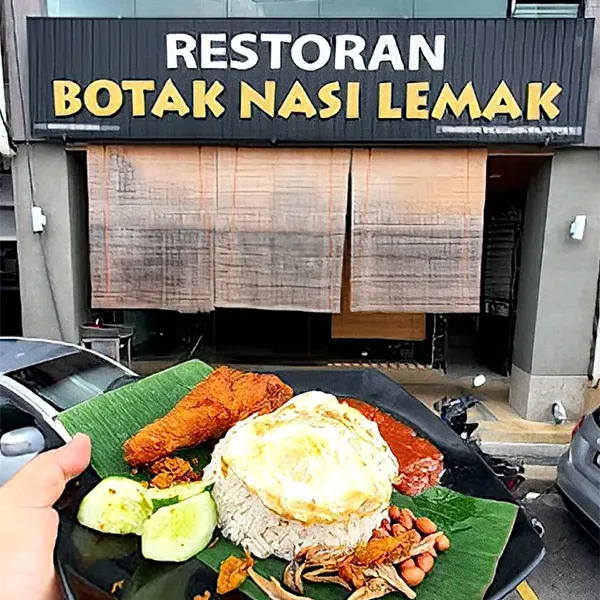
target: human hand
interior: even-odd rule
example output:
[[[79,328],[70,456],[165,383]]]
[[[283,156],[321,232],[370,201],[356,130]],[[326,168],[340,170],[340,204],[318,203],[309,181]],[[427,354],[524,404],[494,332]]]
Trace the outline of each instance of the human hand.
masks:
[[[83,472],[91,460],[91,440],[83,434],[77,434],[70,443],[58,449],[46,452],[38,456],[19,471],[0,489],[0,600],[56,600],[60,597],[54,569],[53,556],[58,529],[59,517],[53,506],[62,494],[68,481]]]

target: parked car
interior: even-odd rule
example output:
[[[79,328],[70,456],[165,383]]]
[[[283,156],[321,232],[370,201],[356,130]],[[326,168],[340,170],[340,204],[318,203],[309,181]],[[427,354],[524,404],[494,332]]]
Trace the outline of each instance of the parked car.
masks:
[[[134,372],[105,356],[73,344],[33,339],[1,337],[0,342],[0,485],[6,482],[12,475],[40,452],[60,445],[71,438],[56,417],[60,412],[100,394],[131,382],[139,378]]]
[[[595,411],[579,420],[573,431],[572,441],[568,450],[559,460],[558,467],[557,487],[565,502],[566,506],[581,526],[597,540],[600,540],[600,406]]]

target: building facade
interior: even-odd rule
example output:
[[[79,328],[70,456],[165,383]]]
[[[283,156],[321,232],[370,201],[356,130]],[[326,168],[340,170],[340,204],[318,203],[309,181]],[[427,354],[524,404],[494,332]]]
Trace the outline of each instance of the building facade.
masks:
[[[8,122],[7,103],[7,79],[4,67],[5,59],[3,39],[0,43],[0,188],[0,302],[2,313],[0,317],[0,335],[16,334],[21,331],[20,314],[21,310],[19,288],[17,262],[17,247],[14,203],[13,199],[10,161],[15,153],[15,148],[11,141]]]
[[[338,0],[132,1],[5,0],[3,8],[11,138],[18,151],[11,163],[24,335],[78,341],[80,325],[99,314],[118,314],[136,322],[141,337],[168,314],[212,315],[212,336],[249,332],[277,355],[305,333],[297,324],[309,320],[308,339],[320,357],[397,346],[410,360],[441,365],[468,349],[480,363],[511,377],[510,403],[525,419],[550,420],[552,403],[559,399],[573,418],[582,412],[586,391],[598,375],[597,322],[600,257],[600,49],[597,0],[567,3],[436,1],[357,3]]]

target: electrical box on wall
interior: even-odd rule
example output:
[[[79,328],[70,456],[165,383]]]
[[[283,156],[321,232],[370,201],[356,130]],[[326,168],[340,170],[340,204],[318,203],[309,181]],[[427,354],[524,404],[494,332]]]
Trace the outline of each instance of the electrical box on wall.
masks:
[[[43,212],[42,208],[38,206],[33,206],[31,210],[32,218],[32,229],[34,233],[39,233],[43,232],[45,227],[47,223],[47,219]]]
[[[570,236],[573,240],[580,241],[583,239],[585,230],[586,222],[586,215],[577,215],[571,223],[569,233]]]

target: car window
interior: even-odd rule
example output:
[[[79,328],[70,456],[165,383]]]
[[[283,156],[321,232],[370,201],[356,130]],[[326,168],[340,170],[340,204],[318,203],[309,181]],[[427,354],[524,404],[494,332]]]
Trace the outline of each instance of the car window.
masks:
[[[127,374],[125,370],[92,353],[81,351],[44,362],[7,374],[12,378],[43,398],[58,410],[64,410],[87,400],[102,393],[116,380]]]
[[[0,435],[10,431],[24,427],[35,425],[35,420],[33,416],[23,411],[14,404],[14,394],[0,385]]]

